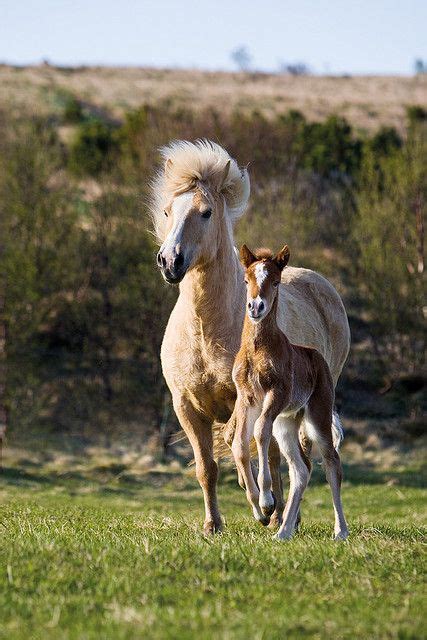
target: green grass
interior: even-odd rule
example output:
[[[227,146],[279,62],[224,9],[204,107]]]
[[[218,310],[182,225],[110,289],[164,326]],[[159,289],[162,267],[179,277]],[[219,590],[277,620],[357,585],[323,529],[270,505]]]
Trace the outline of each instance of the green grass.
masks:
[[[208,540],[201,535],[202,500],[194,478],[184,474],[148,474],[143,481],[115,477],[102,481],[73,474],[63,477],[30,469],[22,470],[7,467],[0,479],[0,638],[14,639],[205,638],[425,638],[423,578],[425,567],[422,545],[425,520],[425,497],[417,472],[381,474],[350,467],[343,489],[344,504],[352,533],[347,543],[335,543],[331,540],[333,520],[329,491],[317,471],[303,503],[303,529],[290,543],[272,541],[272,533],[252,521],[244,496],[229,473],[220,486],[220,500],[227,524],[224,534]]]

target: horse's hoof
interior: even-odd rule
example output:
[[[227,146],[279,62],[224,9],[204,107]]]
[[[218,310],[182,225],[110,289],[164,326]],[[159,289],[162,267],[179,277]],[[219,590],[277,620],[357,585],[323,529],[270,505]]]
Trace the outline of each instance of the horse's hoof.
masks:
[[[205,522],[203,526],[203,532],[205,536],[211,536],[215,534],[216,533],[221,533],[222,531],[222,523],[221,521],[217,522],[210,520]]]

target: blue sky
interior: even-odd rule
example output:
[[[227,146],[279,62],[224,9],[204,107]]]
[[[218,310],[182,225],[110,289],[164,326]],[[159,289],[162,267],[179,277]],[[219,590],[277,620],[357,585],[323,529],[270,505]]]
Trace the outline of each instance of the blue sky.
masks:
[[[160,67],[187,67],[207,69],[234,69],[229,53],[239,45],[246,45],[251,54],[253,67],[262,70],[276,70],[281,62],[304,61],[316,73],[362,73],[411,74],[415,58],[427,59],[427,0],[316,0],[283,1],[275,0],[176,0],[114,0],[0,0],[0,61],[19,64],[34,63],[47,59],[54,64],[146,65]]]

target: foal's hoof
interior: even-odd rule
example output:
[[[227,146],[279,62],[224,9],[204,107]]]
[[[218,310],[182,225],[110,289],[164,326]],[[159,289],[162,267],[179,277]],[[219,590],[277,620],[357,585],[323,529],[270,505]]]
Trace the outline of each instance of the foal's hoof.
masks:
[[[273,537],[273,540],[284,542],[290,541],[293,537],[294,532],[292,531],[282,532],[278,531]]]
[[[277,529],[281,526],[282,522],[282,511],[277,511],[277,510],[271,515],[270,519],[269,528],[273,530]]]
[[[349,532],[345,530],[343,530],[334,535],[334,541],[343,541],[347,540],[348,536],[349,536]]]
[[[210,536],[216,533],[218,533],[222,532],[222,523],[223,522],[219,521],[208,520],[204,522],[203,528],[203,532],[205,536]]]
[[[270,522],[270,518],[269,516],[265,516],[261,514],[257,515],[255,515],[255,519],[259,522],[264,526],[268,526]]]
[[[273,494],[272,495],[273,499],[273,503],[268,505],[260,506],[262,512],[264,516],[268,517],[270,521],[270,518],[274,512],[276,507],[276,500]]]

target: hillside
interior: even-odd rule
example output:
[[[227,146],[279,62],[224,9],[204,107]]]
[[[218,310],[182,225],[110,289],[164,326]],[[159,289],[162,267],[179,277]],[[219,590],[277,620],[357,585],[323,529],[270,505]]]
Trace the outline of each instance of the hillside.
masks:
[[[250,111],[256,109],[269,116],[298,108],[309,120],[322,120],[333,112],[345,117],[356,129],[375,130],[381,125],[393,126],[402,131],[406,105],[427,105],[427,76],[402,77],[386,76],[331,77],[274,75],[255,73],[204,72],[195,70],[169,70],[142,68],[79,67],[75,68],[61,68],[48,65],[21,67],[0,65],[0,109],[42,113],[60,113],[65,94],[70,93],[98,108],[107,110],[113,117],[120,118],[125,111],[143,104],[157,104],[161,102],[178,107],[196,109],[212,106],[221,111],[229,112],[235,108]]]

